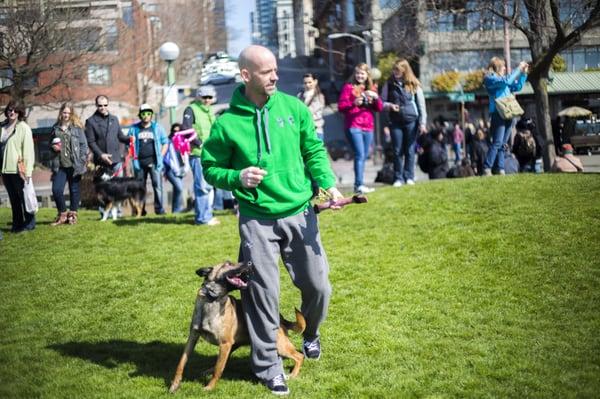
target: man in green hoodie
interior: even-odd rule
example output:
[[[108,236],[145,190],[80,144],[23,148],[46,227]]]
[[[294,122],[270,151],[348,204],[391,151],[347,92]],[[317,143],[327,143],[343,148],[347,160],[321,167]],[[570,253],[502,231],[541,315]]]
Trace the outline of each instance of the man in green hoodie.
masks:
[[[331,291],[328,275],[329,267],[320,237],[317,219],[309,203],[312,197],[311,177],[336,200],[343,198],[335,186],[336,179],[331,169],[325,148],[316,135],[312,116],[307,107],[296,98],[277,91],[277,63],[274,55],[264,47],[253,45],[243,50],[239,58],[240,71],[243,84],[234,91],[229,110],[214,123],[202,153],[202,163],[207,181],[217,187],[232,191],[239,202],[239,225],[242,260],[254,264],[254,272],[246,290],[242,290],[242,302],[252,344],[251,360],[253,371],[274,394],[285,395],[289,393],[285,380],[282,363],[277,353],[276,339],[279,322],[279,275],[278,262],[280,255],[295,285],[300,289],[302,297],[301,310],[307,321],[304,337],[303,351],[307,358],[318,359],[321,353],[318,327],[326,317]]]

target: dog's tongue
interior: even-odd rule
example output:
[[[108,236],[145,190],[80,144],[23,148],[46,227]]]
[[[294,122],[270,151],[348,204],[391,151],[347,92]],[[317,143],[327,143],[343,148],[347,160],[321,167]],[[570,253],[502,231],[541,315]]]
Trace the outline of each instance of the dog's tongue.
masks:
[[[239,288],[245,288],[247,285],[247,283],[243,281],[240,277],[236,276],[230,276],[232,277],[227,277],[227,280],[233,285]]]

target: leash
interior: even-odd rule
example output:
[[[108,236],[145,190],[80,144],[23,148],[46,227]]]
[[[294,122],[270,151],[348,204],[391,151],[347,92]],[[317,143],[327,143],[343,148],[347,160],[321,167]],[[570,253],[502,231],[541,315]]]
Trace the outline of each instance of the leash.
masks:
[[[121,165],[121,166],[112,176],[113,178],[119,176],[124,169],[127,168],[127,167],[132,157],[135,161],[137,158],[137,154],[135,154],[134,138],[130,136],[130,141],[129,143],[127,155],[126,154],[125,160]]]

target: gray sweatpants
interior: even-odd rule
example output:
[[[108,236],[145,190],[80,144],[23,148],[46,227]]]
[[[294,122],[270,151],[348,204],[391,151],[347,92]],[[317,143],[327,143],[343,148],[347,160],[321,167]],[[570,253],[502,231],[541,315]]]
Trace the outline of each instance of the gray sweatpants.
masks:
[[[278,261],[280,255],[295,286],[300,289],[302,298],[301,311],[306,318],[307,326],[303,336],[310,341],[319,337],[318,327],[325,319],[331,294],[331,286],[328,278],[329,268],[326,255],[321,242],[316,214],[310,207],[302,213],[285,218],[274,220],[259,220],[240,216],[239,226],[241,242],[241,254],[244,261],[252,261],[255,268],[247,289],[241,291],[241,297],[252,346],[251,357],[252,369],[259,379],[268,380],[284,372],[282,362],[277,353],[276,340],[279,323],[279,307],[280,281]]]

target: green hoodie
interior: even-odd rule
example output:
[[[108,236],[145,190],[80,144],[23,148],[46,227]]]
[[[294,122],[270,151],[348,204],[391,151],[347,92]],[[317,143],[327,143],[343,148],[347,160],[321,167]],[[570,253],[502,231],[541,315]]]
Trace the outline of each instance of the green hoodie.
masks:
[[[335,186],[335,176],[331,169],[326,151],[321,140],[317,138],[311,113],[299,99],[280,92],[275,92],[261,110],[244,96],[244,86],[240,85],[234,92],[229,110],[216,120],[212,127],[210,137],[206,140],[202,153],[202,164],[206,181],[219,188],[232,191],[239,202],[240,215],[261,219],[275,219],[295,215],[306,209],[312,196],[311,175],[321,188],[328,189]],[[257,166],[268,172],[258,187],[249,189],[242,187],[240,180],[240,171],[250,166]]]

